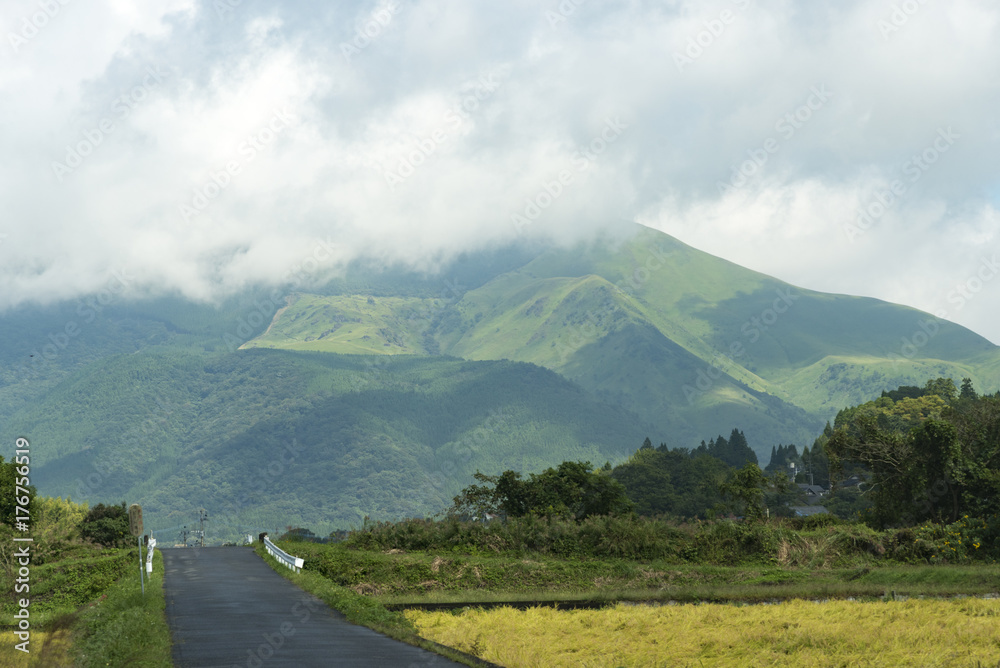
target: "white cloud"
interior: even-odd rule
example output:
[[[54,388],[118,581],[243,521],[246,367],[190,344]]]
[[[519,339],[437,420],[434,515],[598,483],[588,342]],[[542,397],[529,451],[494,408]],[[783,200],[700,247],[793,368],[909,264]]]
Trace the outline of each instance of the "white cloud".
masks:
[[[16,52],[8,42],[0,70],[1,120],[16,131],[0,135],[0,199],[6,213],[0,227],[0,292],[6,302],[70,297],[103,284],[111,268],[128,265],[141,283],[207,299],[256,281],[277,281],[320,239],[336,239],[336,263],[364,253],[429,269],[452,253],[518,236],[511,216],[539,207],[539,215],[519,232],[568,239],[613,221],[634,217],[705,250],[809,288],[875,296],[931,310],[996,247],[1000,81],[1000,8],[985,0],[926,3],[901,19],[881,0],[853,0],[832,6],[800,0],[716,1],[696,4],[584,3],[561,15],[556,1],[454,6],[433,0],[340,3],[243,1],[220,13],[213,2],[175,1],[149,7],[107,0],[102,3],[69,3]],[[951,317],[1000,342],[1000,321],[990,307],[991,283]],[[862,236],[850,240],[844,230],[896,180],[907,189]],[[914,164],[948,127],[958,138],[912,180]],[[625,128],[590,161],[580,158],[615,118]],[[2,33],[17,32],[25,9],[4,9]],[[89,152],[69,174],[52,170],[78,147]],[[185,217],[179,208],[217,190],[200,215]],[[278,131],[268,129],[278,113],[294,118]],[[114,127],[87,146],[105,119]],[[561,171],[573,177],[551,197]],[[220,176],[234,162],[240,173]],[[564,19],[550,25],[550,10]]]

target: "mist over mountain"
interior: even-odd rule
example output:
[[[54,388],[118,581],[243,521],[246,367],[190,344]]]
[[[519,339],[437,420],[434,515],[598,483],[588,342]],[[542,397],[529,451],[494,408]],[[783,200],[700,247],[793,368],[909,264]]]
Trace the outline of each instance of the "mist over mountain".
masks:
[[[316,290],[360,259],[434,274],[459,257],[532,239],[572,246],[605,228],[645,224],[719,257],[815,290],[870,296],[939,313],[1000,343],[1000,323],[992,307],[999,283],[979,271],[995,264],[1000,229],[996,113],[1000,97],[1000,8],[984,0],[907,4],[908,13],[881,0],[848,0],[835,4],[780,0],[712,0],[700,3],[592,3],[526,0],[460,6],[433,0],[166,0],[141,6],[98,0],[38,7],[6,2],[0,9],[5,43],[0,81],[6,127],[0,171],[0,309],[31,303],[53,304],[102,291],[122,275],[131,299],[174,296],[216,305],[259,287],[278,288],[298,280]],[[959,288],[971,297],[960,304],[948,299]]]

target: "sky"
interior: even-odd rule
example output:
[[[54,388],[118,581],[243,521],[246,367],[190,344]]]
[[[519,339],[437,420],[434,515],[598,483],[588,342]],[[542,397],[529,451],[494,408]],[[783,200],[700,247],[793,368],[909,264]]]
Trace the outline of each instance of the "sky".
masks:
[[[603,228],[642,223],[707,252],[809,289],[874,297],[927,310],[1000,342],[1000,6],[993,0],[837,0],[727,0],[696,2],[561,0],[445,3],[439,0],[316,1],[192,0],[7,0],[0,9],[0,306],[67,299],[122,283],[133,294],[174,292],[208,302],[253,285],[279,283],[304,264],[334,273],[358,256],[433,271],[455,254],[537,236],[570,243]]]

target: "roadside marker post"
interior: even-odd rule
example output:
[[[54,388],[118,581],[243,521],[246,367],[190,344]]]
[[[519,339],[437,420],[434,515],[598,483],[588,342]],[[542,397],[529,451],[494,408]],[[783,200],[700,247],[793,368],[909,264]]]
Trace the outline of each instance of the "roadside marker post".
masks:
[[[156,539],[150,536],[146,550],[146,573],[150,575],[150,579],[153,572],[153,563],[154,550],[157,542]]]
[[[137,537],[139,552],[140,579],[143,598],[144,596],[144,577],[142,541],[143,526],[142,511],[140,504],[132,504],[129,508],[129,525],[131,534]]]

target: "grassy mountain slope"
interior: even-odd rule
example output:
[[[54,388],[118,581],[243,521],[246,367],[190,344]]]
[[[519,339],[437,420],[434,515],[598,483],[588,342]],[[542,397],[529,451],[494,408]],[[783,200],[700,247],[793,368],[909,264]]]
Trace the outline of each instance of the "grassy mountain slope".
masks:
[[[635,411],[656,426],[658,434],[675,445],[688,446],[739,426],[759,445],[791,439],[809,440],[823,424],[799,408],[771,397],[745,383],[746,378],[760,386],[765,385],[736,367],[738,379],[727,373],[704,377],[711,383],[699,382],[699,374],[712,372],[705,360],[667,336],[650,321],[648,305],[602,278],[592,274],[577,278],[532,278],[527,269],[503,276],[464,297],[437,328],[442,349],[468,359],[519,359],[551,368],[603,398]]]
[[[427,311],[435,307],[433,300],[425,298],[348,295],[333,297],[305,294],[298,294],[289,298],[287,306],[282,307],[265,333],[242,347],[247,348],[270,348],[334,352],[351,354],[427,354],[418,325]]]
[[[598,395],[633,410],[680,446],[738,426],[763,456],[777,442],[809,443],[820,425],[841,408],[902,384],[920,384],[931,376],[969,377],[984,391],[1000,388],[1000,349],[969,330],[913,309],[871,299],[828,294],[801,289],[691,248],[668,235],[640,227],[631,238],[610,238],[569,248],[551,248],[438,309],[422,331],[422,348],[470,359],[513,359],[549,367]],[[250,345],[286,346],[324,326],[320,319],[308,329],[298,328],[278,317],[271,331],[284,331],[285,340],[261,340]],[[322,348],[345,353],[360,342],[349,335]],[[329,308],[351,310],[360,297],[334,296]],[[375,315],[377,323],[400,322],[412,305],[402,304],[400,313]],[[385,352],[393,352],[392,344],[366,333]],[[400,326],[400,337],[416,338],[416,334]]]

